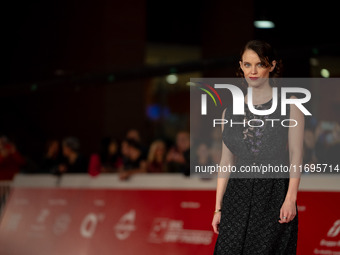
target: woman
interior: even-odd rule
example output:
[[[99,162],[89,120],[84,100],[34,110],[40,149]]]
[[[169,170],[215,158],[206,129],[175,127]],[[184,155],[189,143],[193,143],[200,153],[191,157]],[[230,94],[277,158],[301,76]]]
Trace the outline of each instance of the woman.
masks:
[[[215,233],[219,234],[215,246],[214,254],[219,255],[223,254],[234,255],[242,254],[261,255],[285,254],[289,255],[296,254],[298,225],[297,205],[296,204],[298,187],[300,181],[299,174],[295,176],[291,173],[282,174],[279,178],[263,178],[259,174],[252,178],[231,178],[239,175],[232,172],[222,177],[220,173],[217,181],[216,204],[212,225]],[[245,115],[232,115],[232,105],[228,106],[223,112],[222,118],[240,122],[252,119],[260,119],[266,124],[262,126],[252,123],[255,128],[247,125],[222,126],[222,153],[220,165],[233,165],[239,170],[241,166],[252,165],[290,165],[302,165],[304,116],[295,105],[287,105],[287,116],[281,116],[281,104],[279,103],[275,112],[266,116],[252,114],[248,107],[248,95],[245,95]],[[260,41],[254,40],[247,43],[241,52],[240,71],[249,87],[252,87],[252,98],[255,109],[263,110],[271,108],[272,94],[272,78],[279,76],[281,68],[281,64],[270,44]],[[271,123],[263,120],[268,118],[295,119],[298,123],[297,127],[284,127],[280,125],[270,126]],[[293,122],[288,125],[293,126]],[[280,102],[280,93],[278,100]],[[289,98],[297,98],[293,96]]]
[[[161,140],[154,140],[150,146],[150,147],[147,160],[147,171],[150,173],[160,173],[165,172],[165,161],[166,151],[166,147],[165,143]]]
[[[102,142],[102,148],[101,155],[100,155],[102,167],[101,171],[104,172],[116,172],[123,165],[123,161],[121,156],[120,153],[119,143],[117,139],[113,138],[104,138]]]

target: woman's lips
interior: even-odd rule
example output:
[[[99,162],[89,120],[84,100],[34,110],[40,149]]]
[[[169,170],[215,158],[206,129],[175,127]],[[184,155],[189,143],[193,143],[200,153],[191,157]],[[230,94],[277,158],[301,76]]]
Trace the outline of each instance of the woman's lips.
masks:
[[[252,80],[256,80],[260,77],[248,77]]]

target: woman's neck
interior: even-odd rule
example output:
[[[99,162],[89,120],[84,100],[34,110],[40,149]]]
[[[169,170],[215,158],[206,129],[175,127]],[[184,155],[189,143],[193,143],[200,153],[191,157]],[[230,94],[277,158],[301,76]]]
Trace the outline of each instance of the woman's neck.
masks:
[[[256,105],[265,103],[269,101],[272,97],[272,88],[268,83],[265,84],[259,87],[253,87],[252,90],[252,101],[253,105]],[[248,103],[248,93],[245,97],[245,102]]]

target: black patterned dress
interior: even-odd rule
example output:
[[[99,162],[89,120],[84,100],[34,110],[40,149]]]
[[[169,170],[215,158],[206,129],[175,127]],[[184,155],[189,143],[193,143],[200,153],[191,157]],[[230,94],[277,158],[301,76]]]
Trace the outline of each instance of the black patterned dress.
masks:
[[[289,172],[277,175],[265,177],[260,173],[253,175],[231,173],[222,203],[221,221],[219,227],[219,234],[215,246],[214,255],[291,255],[296,254],[298,230],[298,214],[290,223],[279,223],[281,207],[285,199],[289,182]],[[281,125],[282,119],[289,119],[289,104],[286,110],[287,116],[281,116],[281,109],[279,102],[275,113],[265,116],[252,115],[245,103],[245,115],[232,115],[232,105],[227,108],[225,115],[225,119],[237,122],[247,121],[251,119],[263,120],[264,125],[260,127],[252,127],[240,125],[233,125],[225,124],[222,136],[224,143],[236,157],[235,165],[238,170],[240,166],[263,165],[289,165],[288,142],[288,128]],[[272,104],[272,99],[266,103],[254,106],[257,109],[269,109]],[[264,119],[279,119],[273,126],[271,122]],[[250,125],[259,126],[255,120]],[[280,94],[278,100],[280,103]]]

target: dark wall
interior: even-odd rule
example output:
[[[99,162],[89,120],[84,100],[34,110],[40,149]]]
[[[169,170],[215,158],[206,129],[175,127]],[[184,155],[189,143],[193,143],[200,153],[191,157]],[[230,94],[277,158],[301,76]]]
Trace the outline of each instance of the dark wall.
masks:
[[[12,30],[8,29],[7,43],[9,51],[5,57],[8,64],[2,81],[11,84],[29,82],[38,84],[31,90],[20,87],[8,93],[3,87],[0,94],[0,106],[2,110],[0,125],[0,131],[14,140],[23,153],[37,159],[47,138],[62,138],[69,135],[79,136],[82,146],[82,151],[87,154],[98,149],[101,138],[106,135],[121,136],[132,126],[142,129],[145,125],[143,81],[126,82],[106,84],[89,82],[86,86],[71,81],[50,86],[39,87],[40,81],[55,79],[64,76],[73,76],[84,73],[93,74],[110,70],[120,70],[144,65],[146,37],[145,30],[145,2],[140,0],[118,1],[104,1],[98,2],[74,0],[70,1],[62,1],[23,3],[24,10],[17,10],[14,5],[8,4],[8,16],[13,15]]]
[[[248,40],[253,39],[254,34],[253,19],[254,17],[253,0],[246,0],[244,1],[205,1],[204,11],[202,17],[204,21],[203,25],[202,44],[202,54],[204,58],[220,58],[228,56],[237,56],[234,60],[235,65],[228,68],[217,69],[213,71],[205,72],[206,77],[235,77],[235,71],[238,65],[238,56],[241,48]]]

